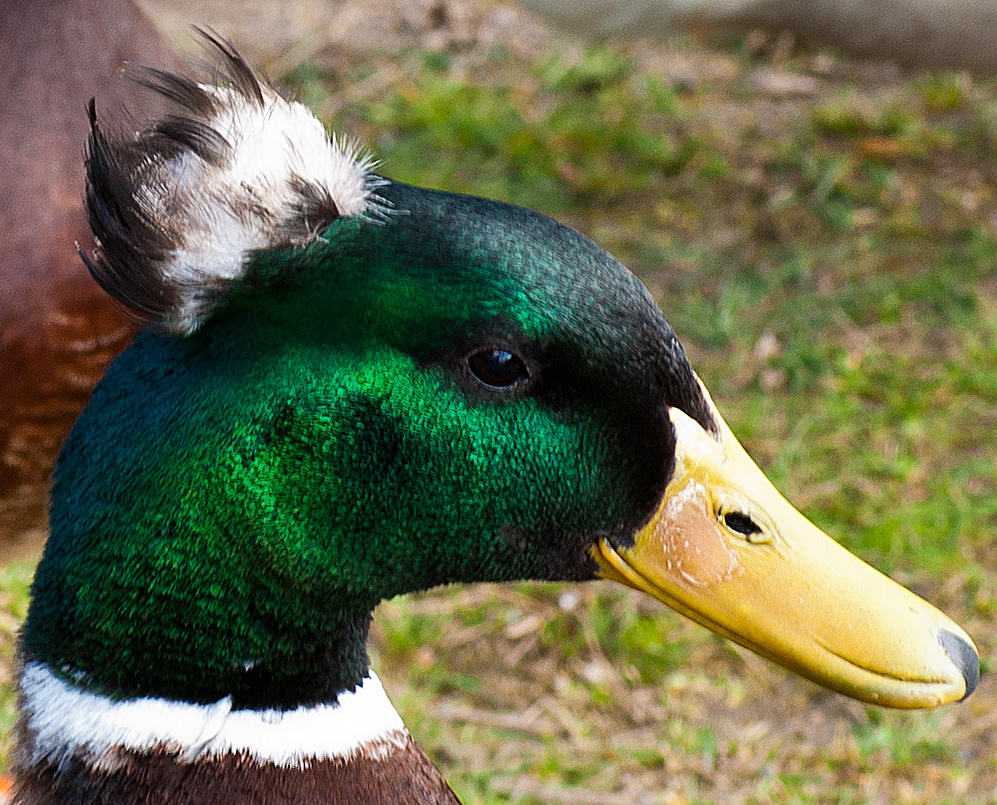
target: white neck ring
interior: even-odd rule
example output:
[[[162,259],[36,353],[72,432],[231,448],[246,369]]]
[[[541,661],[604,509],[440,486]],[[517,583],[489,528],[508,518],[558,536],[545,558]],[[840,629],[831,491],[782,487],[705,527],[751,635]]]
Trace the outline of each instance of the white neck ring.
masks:
[[[29,662],[19,680],[23,699],[22,711],[32,740],[32,763],[46,761],[62,768],[73,757],[95,768],[110,770],[121,764],[121,749],[140,753],[165,752],[185,763],[228,755],[246,755],[263,763],[286,767],[305,767],[317,761],[361,756],[380,760],[406,745],[409,735],[373,671],[356,691],[341,693],[336,705],[319,705],[288,710],[233,710],[230,696],[208,706],[152,697],[118,701],[78,689],[58,678],[43,662]]]

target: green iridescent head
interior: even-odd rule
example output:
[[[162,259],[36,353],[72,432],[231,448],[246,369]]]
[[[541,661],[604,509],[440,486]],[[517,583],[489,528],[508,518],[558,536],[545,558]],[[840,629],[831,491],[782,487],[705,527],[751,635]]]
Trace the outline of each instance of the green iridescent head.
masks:
[[[103,689],[214,699],[233,691],[255,704],[328,663],[324,652],[343,650],[343,635],[364,630],[371,609],[385,597],[452,582],[593,578],[597,569],[591,550],[600,537],[626,544],[650,517],[669,477],[673,444],[668,408],[676,405],[711,426],[706,404],[674,335],[641,284],[612,257],[572,230],[518,207],[393,184],[378,187],[382,215],[339,217],[308,245],[260,251],[192,334],[143,333],[109,371],[67,443],[55,477],[51,540],[38,574],[25,646],[52,664],[86,669]],[[320,690],[290,694],[319,698],[367,668],[350,662],[346,679],[321,679]]]

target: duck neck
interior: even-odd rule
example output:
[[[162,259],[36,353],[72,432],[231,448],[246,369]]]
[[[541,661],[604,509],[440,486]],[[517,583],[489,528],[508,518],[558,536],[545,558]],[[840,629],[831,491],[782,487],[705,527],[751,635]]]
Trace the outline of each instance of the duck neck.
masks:
[[[117,699],[148,697],[208,706],[226,698],[234,710],[292,710],[303,706],[336,704],[340,696],[360,688],[370,671],[366,644],[372,613],[365,605],[355,610],[329,603],[296,612],[279,610],[280,599],[258,589],[255,595],[210,597],[188,588],[186,601],[160,597],[161,590],[151,588],[144,594],[151,599],[144,607],[107,619],[108,607],[70,609],[74,617],[65,617],[58,603],[50,607],[45,574],[40,572],[35,585],[36,596],[21,642],[25,657],[46,665],[76,689]]]

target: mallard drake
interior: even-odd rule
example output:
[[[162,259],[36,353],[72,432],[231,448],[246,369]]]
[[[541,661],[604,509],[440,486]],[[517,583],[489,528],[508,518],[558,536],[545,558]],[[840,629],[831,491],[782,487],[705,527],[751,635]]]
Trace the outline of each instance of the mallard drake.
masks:
[[[48,479],[59,447],[106,367],[131,337],[131,329],[111,298],[92,281],[76,255],[74,241],[89,243],[90,234],[81,202],[84,179],[80,149],[88,131],[82,111],[93,94],[125,104],[139,118],[159,118],[169,110],[163,99],[118,79],[124,62],[138,60],[168,69],[179,69],[180,63],[131,0],[4,0],[0,17],[0,148],[3,159],[0,183],[0,315],[0,532],[7,539],[28,529],[44,527]]]
[[[14,800],[23,803],[456,803],[456,797],[406,730],[370,666],[366,643],[374,607],[387,597],[450,583],[608,578],[650,594],[715,631],[839,692],[892,707],[928,707],[965,698],[977,684],[978,656],[969,637],[943,614],[839,547],[783,500],[741,448],[691,367],[675,334],[640,282],[606,252],[567,226],[508,204],[408,186],[374,174],[372,161],[259,80],[229,44],[211,39],[225,67],[215,86],[152,70],[142,79],[179,108],[138,136],[108,134],[92,107],[86,204],[98,247],[87,263],[100,284],[148,324],[107,372],[63,447],[53,481],[50,537],[35,578],[20,647],[20,715]]]

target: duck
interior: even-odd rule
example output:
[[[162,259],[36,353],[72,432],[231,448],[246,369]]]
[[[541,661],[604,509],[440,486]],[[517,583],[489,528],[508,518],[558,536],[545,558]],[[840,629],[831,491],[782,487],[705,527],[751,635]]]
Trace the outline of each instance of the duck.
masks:
[[[117,130],[90,105],[86,206],[97,248],[83,256],[97,283],[145,324],[101,380],[60,451],[51,492],[50,535],[36,573],[18,649],[19,716],[13,775],[14,803],[185,803],[455,805],[457,797],[402,723],[371,666],[367,645],[373,610],[385,598],[444,585],[528,579],[579,583],[601,577],[644,592],[721,635],[837,692],[892,708],[923,708],[963,700],[976,687],[980,659],[971,638],[942,612],[846,551],[784,500],[736,440],[648,290],[622,264],[580,233],[541,215],[505,203],[408,185],[382,176],[371,156],[259,79],[230,42],[201,33],[219,65],[208,81],[147,69],[142,82],[176,107],[140,133]]]
[[[124,105],[139,119],[158,119],[169,110],[165,99],[120,79],[121,70],[127,62],[139,62],[177,71],[185,66],[131,0],[62,0],[40,3],[29,0],[5,0],[0,18],[0,146],[5,168],[0,174],[0,254],[0,344],[0,524],[5,552],[19,546],[36,555],[42,544],[28,533],[45,531],[47,482],[61,444],[110,360],[125,347],[134,329],[112,298],[94,283],[76,254],[74,242],[89,244],[90,234],[82,203],[84,176],[80,149],[87,136],[85,105],[93,93],[116,105]]]

